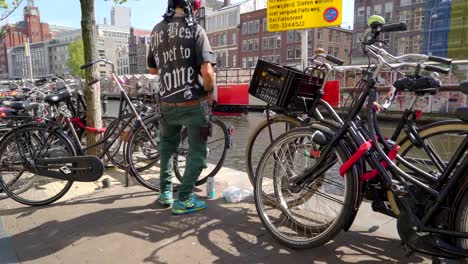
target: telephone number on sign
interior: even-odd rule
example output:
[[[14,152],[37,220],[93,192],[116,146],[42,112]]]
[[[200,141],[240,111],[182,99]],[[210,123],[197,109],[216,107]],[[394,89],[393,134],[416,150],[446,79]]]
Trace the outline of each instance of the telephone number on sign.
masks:
[[[305,26],[305,22],[303,21],[298,21],[296,22],[287,22],[272,24],[270,25],[270,29],[287,28],[296,27],[300,27]]]

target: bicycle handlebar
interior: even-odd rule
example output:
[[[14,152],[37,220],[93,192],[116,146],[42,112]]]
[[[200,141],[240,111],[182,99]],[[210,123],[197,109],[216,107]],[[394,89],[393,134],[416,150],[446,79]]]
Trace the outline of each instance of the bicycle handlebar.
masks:
[[[335,64],[340,65],[340,66],[344,64],[344,61],[339,58],[335,57],[331,55],[327,54],[325,57],[325,59]]]
[[[436,56],[428,56],[428,60],[431,61],[440,63],[448,65],[451,65],[452,63],[452,59],[445,58]]]
[[[404,23],[395,23],[397,24],[392,24],[384,25],[381,27],[380,32],[389,32],[406,31],[407,29],[407,25]]]
[[[98,59],[98,60],[88,63],[79,67],[81,68],[79,69],[83,70],[92,66],[100,62],[104,62],[106,64],[111,64],[112,66],[112,62],[110,60],[106,59]]]

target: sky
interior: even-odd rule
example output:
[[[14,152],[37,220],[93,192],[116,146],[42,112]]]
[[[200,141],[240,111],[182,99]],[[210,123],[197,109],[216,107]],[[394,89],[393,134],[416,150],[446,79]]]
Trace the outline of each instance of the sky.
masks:
[[[79,0],[35,0],[35,5],[38,6],[41,14],[41,21],[53,25],[64,26],[80,28],[81,14]],[[132,26],[138,28],[151,30],[157,22],[161,20],[167,4],[167,0],[128,0],[128,3],[122,5],[132,8]],[[97,23],[102,24],[106,17],[107,21],[110,25],[110,9],[115,5],[113,1],[99,0],[95,0],[95,10]],[[354,1],[348,0],[343,0],[343,20],[345,27],[353,25]],[[22,6],[15,11],[8,19],[7,23],[14,23],[23,19],[23,8],[28,0],[24,0]],[[232,0],[232,3],[240,2],[244,0]]]

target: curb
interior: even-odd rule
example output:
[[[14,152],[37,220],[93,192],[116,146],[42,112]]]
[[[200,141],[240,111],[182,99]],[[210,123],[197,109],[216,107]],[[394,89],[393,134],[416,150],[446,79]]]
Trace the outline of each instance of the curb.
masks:
[[[6,232],[2,217],[0,215],[0,264],[14,264],[19,263],[13,245],[12,241],[8,233]]]

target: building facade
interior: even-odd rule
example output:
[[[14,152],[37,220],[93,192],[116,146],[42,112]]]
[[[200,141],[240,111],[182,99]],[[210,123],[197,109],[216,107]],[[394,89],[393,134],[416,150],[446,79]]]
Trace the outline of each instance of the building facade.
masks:
[[[98,39],[97,47],[98,51],[98,56],[101,58],[106,58],[112,61],[116,66],[118,58],[117,52],[120,48],[128,46],[128,42],[130,35],[130,29],[128,28],[117,27],[109,25],[104,25],[100,24],[102,25],[97,25]],[[110,67],[103,64],[99,65],[99,72],[101,77],[110,76],[111,71]]]
[[[49,61],[50,73],[59,76],[64,75],[69,73],[68,62],[70,55],[69,51],[69,47],[70,43],[76,41],[82,37],[81,29],[74,29],[76,30],[64,31],[59,34],[55,36],[55,38],[48,43],[49,49]]]
[[[464,0],[452,0],[452,10],[450,20],[450,29],[448,45],[448,56],[452,58],[460,59],[464,59],[468,58],[468,2]]]
[[[367,58],[363,57],[360,41],[367,27],[367,21],[368,17],[375,14],[383,16],[386,20],[386,24],[404,22],[407,26],[407,31],[390,33],[383,34],[383,39],[389,42],[390,46],[386,49],[392,54],[397,55],[408,53],[422,53],[445,57],[449,56],[448,51],[450,43],[449,39],[449,35],[459,39],[463,30],[452,35],[453,29],[451,25],[453,21],[454,14],[459,13],[461,17],[467,16],[463,9],[453,8],[451,0],[430,0],[426,1],[418,0],[363,0],[355,2],[355,19],[353,39],[353,63],[357,64],[366,63]],[[466,5],[463,0],[459,1],[461,6]]]
[[[124,46],[118,47],[116,51],[116,63],[117,75],[123,75],[130,74],[129,59],[129,55],[128,44]]]
[[[267,26],[266,9],[262,9],[246,13],[240,15],[239,60],[241,68],[250,68],[255,67],[258,59],[293,66],[301,65],[302,51],[302,35],[301,31],[267,32]],[[308,39],[308,56],[312,57],[315,49],[321,48],[330,54],[349,62],[349,57],[351,46],[352,31],[337,27],[329,27],[309,30]]]
[[[239,59],[239,52],[240,32],[241,14],[251,12],[265,7],[265,2],[258,0],[248,0],[235,4],[231,4],[229,0],[225,0],[223,6],[216,10],[212,8],[207,12],[206,21],[206,31],[213,49],[217,56],[217,67],[222,69],[225,68],[232,68],[241,67],[241,63]]]
[[[430,19],[424,19],[423,26],[424,38],[423,49],[423,53],[437,56],[448,57],[448,49],[450,25],[450,21],[452,6],[452,2],[445,0],[429,0],[424,2],[424,17]]]
[[[34,4],[34,0],[28,0],[23,12],[24,20],[14,24],[8,24],[3,27],[5,34],[0,41],[0,78],[6,78],[9,72],[8,65],[8,55],[7,50],[14,47],[23,46],[27,38],[29,38],[30,43],[43,42],[51,39],[49,24],[41,22],[39,9]]]
[[[128,48],[129,54],[129,70],[130,74],[144,74],[148,72],[147,65],[147,57],[149,49],[151,31],[132,28],[130,28],[129,49]]]
[[[9,72],[8,78],[13,79],[21,79],[23,78],[28,79],[31,77],[30,68],[30,63],[29,58],[26,53],[25,46],[18,46],[7,50],[9,67],[8,66]],[[30,45],[30,52],[33,75],[32,74],[33,78],[38,78],[45,77],[51,74],[49,66],[49,41],[42,42],[34,43]]]
[[[111,10],[111,25],[113,26],[125,28],[129,28],[131,25],[131,9],[127,7],[119,6],[114,6]]]

